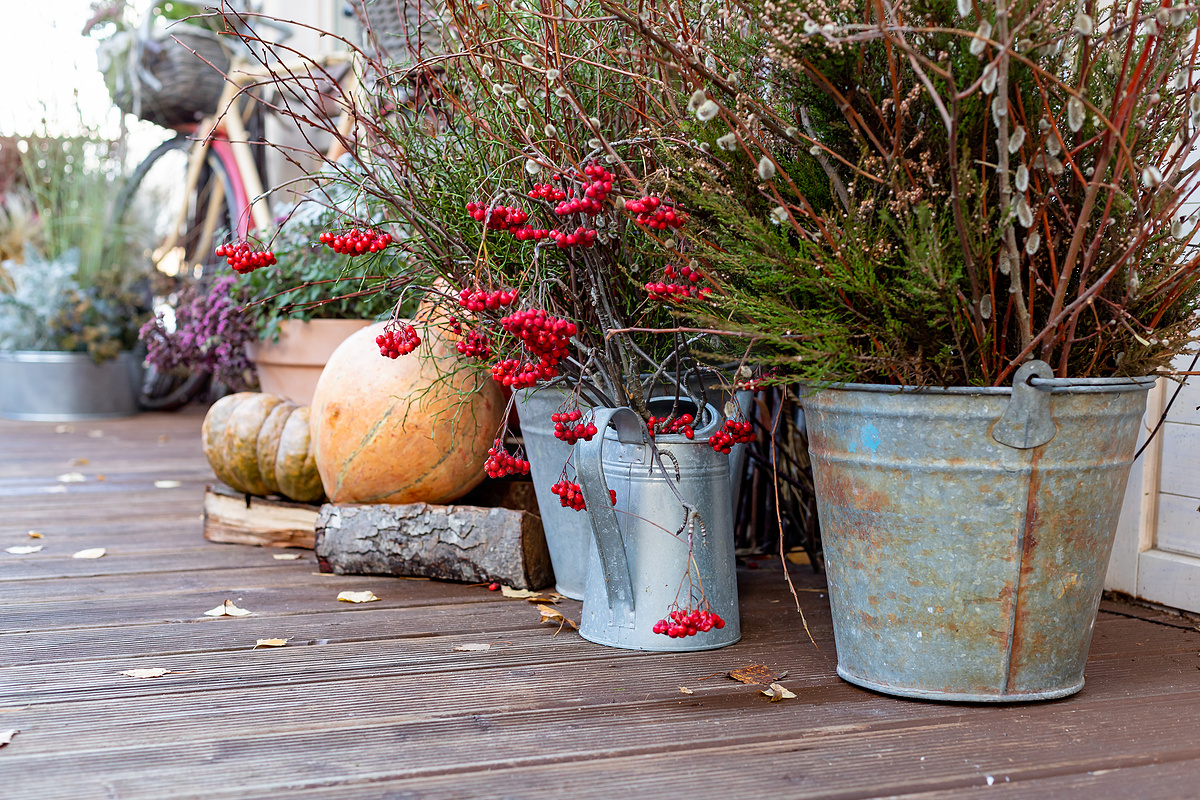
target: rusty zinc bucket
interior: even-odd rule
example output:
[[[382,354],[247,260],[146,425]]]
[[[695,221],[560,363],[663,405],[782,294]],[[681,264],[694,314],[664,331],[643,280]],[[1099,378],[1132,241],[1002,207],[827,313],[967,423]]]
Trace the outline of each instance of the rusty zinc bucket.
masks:
[[[827,569],[839,675],[849,682],[884,693],[924,699],[976,702],[1034,701],[1063,697],[1081,690],[1096,612],[1151,378],[1058,380],[1044,362],[1031,362],[1018,369],[1012,388],[927,388],[852,384],[818,390],[803,399]]]

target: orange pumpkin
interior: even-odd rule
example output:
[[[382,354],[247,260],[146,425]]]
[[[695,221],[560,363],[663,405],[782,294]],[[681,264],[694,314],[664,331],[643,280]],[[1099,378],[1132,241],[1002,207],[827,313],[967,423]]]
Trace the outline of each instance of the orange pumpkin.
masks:
[[[381,356],[375,339],[385,328],[382,322],[352,334],[331,356],[318,383],[312,406],[312,427],[317,467],[329,498],[335,503],[445,503],[462,496],[482,480],[487,451],[496,435],[506,406],[494,381],[480,378],[463,363],[449,340],[433,328],[416,324],[423,343],[413,352],[394,360]]]
[[[277,494],[301,502],[313,502],[323,497],[323,490],[311,448],[310,409],[271,394],[244,392],[220,398],[208,411],[202,429],[204,453],[220,481],[240,491],[257,495]]]

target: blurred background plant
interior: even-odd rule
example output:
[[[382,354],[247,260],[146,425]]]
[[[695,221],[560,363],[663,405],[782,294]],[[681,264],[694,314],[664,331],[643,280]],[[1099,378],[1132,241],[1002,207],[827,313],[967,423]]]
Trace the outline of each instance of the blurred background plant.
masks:
[[[21,171],[19,180],[10,182],[0,232],[7,251],[0,294],[0,348],[86,351],[98,362],[136,346],[137,332],[148,313],[148,266],[137,262],[130,253],[128,229],[110,224],[109,214],[121,171],[112,156],[113,144],[93,136],[54,137],[40,136],[15,140]],[[19,245],[23,249],[19,259],[15,251]]]

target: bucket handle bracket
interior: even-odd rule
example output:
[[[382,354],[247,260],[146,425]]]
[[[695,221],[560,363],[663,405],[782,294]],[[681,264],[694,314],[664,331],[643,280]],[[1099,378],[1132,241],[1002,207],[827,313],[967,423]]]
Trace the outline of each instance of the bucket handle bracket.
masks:
[[[1011,398],[1004,413],[992,427],[991,436],[996,442],[1017,449],[1032,449],[1050,442],[1057,434],[1057,426],[1052,417],[1050,409],[1051,389],[1035,387],[1029,380],[1034,377],[1046,379],[1053,378],[1054,372],[1047,363],[1039,360],[1032,360],[1021,366],[1014,375]]]

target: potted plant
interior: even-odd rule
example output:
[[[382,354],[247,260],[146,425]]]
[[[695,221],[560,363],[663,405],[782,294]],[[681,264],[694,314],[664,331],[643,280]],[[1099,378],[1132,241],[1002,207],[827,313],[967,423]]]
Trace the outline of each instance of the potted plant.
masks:
[[[426,289],[424,311],[415,321],[397,321],[378,341],[383,354],[410,353],[437,328],[458,339],[458,352],[512,392],[537,387],[561,388],[560,409],[550,412],[560,440],[573,445],[578,481],[561,460],[547,487],[556,506],[587,513],[595,530],[584,607],[583,636],[608,644],[648,649],[702,649],[729,644],[739,639],[726,440],[743,429],[707,400],[693,338],[675,333],[674,308],[707,295],[704,279],[678,252],[674,235],[688,215],[662,192],[650,142],[661,134],[662,102],[674,94],[611,25],[598,21],[560,30],[538,13],[508,12],[449,4],[463,53],[419,62],[403,76],[375,84],[376,95],[359,116],[365,147],[351,150],[357,162],[334,177],[353,186],[383,215],[411,269],[410,280]],[[504,426],[497,430],[486,468],[493,477],[531,469],[520,452],[508,452]],[[425,99],[416,112],[389,113],[415,96]],[[672,388],[656,401],[651,390],[661,382]],[[548,13],[574,16],[555,2]]]
[[[135,414],[141,363],[140,354],[134,354],[138,329],[148,312],[146,277],[129,253],[124,232],[110,227],[106,212],[115,192],[116,166],[108,143],[89,137],[41,137],[25,139],[24,186],[8,202],[6,240],[26,239],[24,258],[4,261],[5,282],[0,284],[0,414],[12,418],[42,420],[100,418]],[[22,202],[32,209],[31,215],[19,212]]]
[[[779,381],[802,379],[812,390],[805,401],[841,675],[854,683],[893,694],[947,700],[1014,701],[1060,697],[1079,690],[1103,578],[1150,380],[1190,345],[1199,326],[1195,218],[1183,215],[1198,178],[1190,163],[1200,108],[1192,57],[1198,12],[1180,4],[969,3],[767,7],[763,2],[697,9],[706,37],[684,39],[676,17],[604,0],[604,8],[640,34],[683,79],[708,156],[676,154],[676,188],[694,207],[691,243],[718,287],[710,307],[694,309],[696,324],[754,337],[753,357],[776,368]]]

